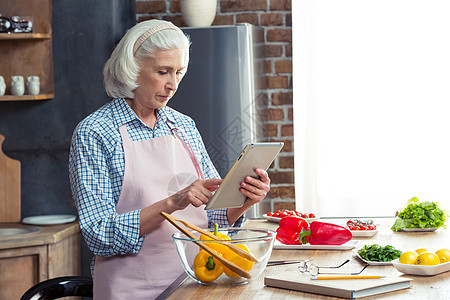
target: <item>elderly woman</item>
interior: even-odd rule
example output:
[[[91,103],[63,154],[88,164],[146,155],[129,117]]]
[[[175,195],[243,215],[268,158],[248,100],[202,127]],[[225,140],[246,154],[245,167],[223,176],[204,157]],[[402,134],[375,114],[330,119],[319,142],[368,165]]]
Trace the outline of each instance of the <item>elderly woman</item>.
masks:
[[[264,170],[256,169],[259,179],[248,177],[241,184],[241,192],[248,198],[241,208],[205,211],[204,206],[222,181],[208,155],[200,135],[192,119],[166,106],[176,91],[188,67],[190,42],[180,29],[168,21],[150,20],[138,24],[129,30],[119,43],[104,67],[104,79],[106,92],[114,99],[80,122],[73,134],[69,161],[70,183],[79,214],[80,227],[87,244],[95,255],[93,264],[94,292],[95,299],[147,299],[156,297],[183,272],[170,236],[176,231],[159,213],[165,212],[181,218],[200,227],[205,227],[217,223],[222,227],[241,225],[246,211],[253,205],[261,201],[269,190],[269,177]]]

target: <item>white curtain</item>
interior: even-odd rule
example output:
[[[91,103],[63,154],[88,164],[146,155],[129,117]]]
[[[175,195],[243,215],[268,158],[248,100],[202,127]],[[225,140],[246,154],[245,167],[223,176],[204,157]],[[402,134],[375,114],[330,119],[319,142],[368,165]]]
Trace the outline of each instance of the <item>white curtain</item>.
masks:
[[[437,201],[449,210],[450,186],[450,0],[379,0],[375,1],[357,0],[296,0],[292,2],[293,36],[294,151],[295,157],[295,181],[297,210],[314,212],[322,216],[392,216],[409,199],[415,196],[424,201]]]

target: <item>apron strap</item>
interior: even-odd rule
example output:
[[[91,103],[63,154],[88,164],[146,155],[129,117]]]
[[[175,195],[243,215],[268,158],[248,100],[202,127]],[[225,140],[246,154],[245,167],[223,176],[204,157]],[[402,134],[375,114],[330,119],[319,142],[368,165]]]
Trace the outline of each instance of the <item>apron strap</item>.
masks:
[[[173,135],[181,141],[188,153],[193,163],[196,170],[197,174],[200,179],[204,179],[203,173],[195,155],[193,149],[185,132],[181,128],[173,126],[173,124],[168,120],[166,120],[166,123],[170,129]],[[187,143],[179,136],[178,131],[182,132],[181,133],[185,138],[187,142]]]
[[[127,128],[127,124],[125,123],[126,124],[122,124],[119,128],[119,132],[121,133],[122,139],[126,139],[126,141],[130,141],[131,139],[128,133]]]

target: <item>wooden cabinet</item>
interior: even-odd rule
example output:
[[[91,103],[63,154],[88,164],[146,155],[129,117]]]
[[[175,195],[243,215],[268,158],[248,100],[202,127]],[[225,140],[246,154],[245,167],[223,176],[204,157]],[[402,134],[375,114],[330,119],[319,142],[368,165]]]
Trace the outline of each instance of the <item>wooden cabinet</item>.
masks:
[[[0,76],[4,77],[6,85],[6,92],[4,96],[0,96],[0,101],[41,100],[54,98],[54,85],[53,62],[52,39],[52,0],[0,0],[0,14],[5,17],[18,16],[33,16],[33,33],[0,33]],[[36,75],[40,77],[40,95],[27,95],[26,88],[24,96],[17,96],[11,95],[10,88],[10,78],[15,75],[19,75],[24,77],[25,81],[27,76],[32,76]]]
[[[24,292],[34,285],[44,280],[62,276],[80,275],[81,271],[80,266],[80,231],[78,222],[68,224],[45,226],[38,232],[16,236],[4,237],[0,237],[0,299],[20,299]]]

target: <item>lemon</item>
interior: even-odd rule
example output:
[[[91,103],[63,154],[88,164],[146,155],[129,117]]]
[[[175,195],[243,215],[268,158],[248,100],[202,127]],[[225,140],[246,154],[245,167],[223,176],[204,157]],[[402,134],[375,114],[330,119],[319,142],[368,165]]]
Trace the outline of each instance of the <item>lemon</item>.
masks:
[[[448,249],[441,249],[437,251],[436,250],[436,254],[439,258],[441,263],[449,262],[450,260],[450,250]]]
[[[417,257],[416,265],[436,265],[440,263],[440,261],[439,256],[434,253],[428,252],[424,252]]]
[[[415,264],[417,259],[418,255],[417,253],[411,251],[407,251],[402,253],[399,259],[399,262],[403,264]]]
[[[428,250],[423,248],[420,248],[414,251],[419,255],[424,252],[428,252]]]

